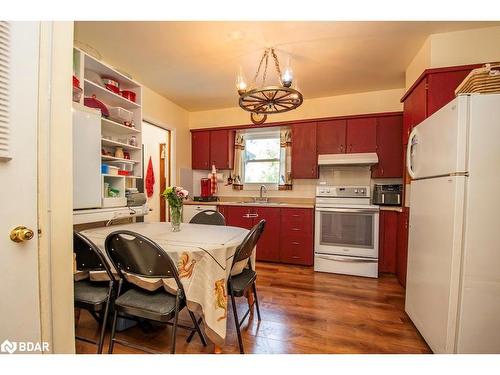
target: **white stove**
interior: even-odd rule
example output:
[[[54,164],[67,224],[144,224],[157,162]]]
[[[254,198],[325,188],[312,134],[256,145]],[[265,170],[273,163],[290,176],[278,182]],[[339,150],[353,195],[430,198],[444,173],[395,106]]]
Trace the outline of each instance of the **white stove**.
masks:
[[[318,186],[316,194],[315,223],[315,262],[314,267],[315,271],[345,274],[369,277],[378,277],[378,243],[379,221],[379,207],[370,203],[370,186]]]

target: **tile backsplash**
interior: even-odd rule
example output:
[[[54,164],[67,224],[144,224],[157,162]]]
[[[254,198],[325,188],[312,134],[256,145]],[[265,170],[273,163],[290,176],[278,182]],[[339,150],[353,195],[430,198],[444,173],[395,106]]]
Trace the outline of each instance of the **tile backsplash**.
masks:
[[[370,186],[373,188],[373,183],[393,183],[395,184],[402,183],[402,179],[389,179],[375,180],[371,178],[371,171],[370,167],[364,166],[320,166],[320,176],[318,180],[298,179],[293,180],[293,190],[283,191],[267,189],[266,196],[271,197],[308,198],[315,198],[316,186],[320,184],[335,185],[353,185]],[[222,171],[225,181],[218,184],[218,191],[217,195],[222,196],[248,197],[249,196],[258,195],[258,191],[246,190],[239,191],[232,189],[232,186],[226,186],[225,182],[228,176],[228,171]],[[193,191],[192,196],[200,196],[200,179],[208,176],[208,171],[193,170]]]

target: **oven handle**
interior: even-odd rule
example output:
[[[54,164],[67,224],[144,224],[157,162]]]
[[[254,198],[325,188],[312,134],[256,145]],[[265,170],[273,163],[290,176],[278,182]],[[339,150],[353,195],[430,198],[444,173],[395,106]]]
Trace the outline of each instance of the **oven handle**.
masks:
[[[379,209],[376,208],[372,209],[347,209],[327,208],[318,208],[317,206],[316,211],[323,212],[333,212],[352,213],[378,213]]]
[[[327,260],[332,260],[341,262],[352,263],[376,263],[379,261],[376,259],[369,259],[351,258],[339,257],[322,255],[316,254],[316,257]]]

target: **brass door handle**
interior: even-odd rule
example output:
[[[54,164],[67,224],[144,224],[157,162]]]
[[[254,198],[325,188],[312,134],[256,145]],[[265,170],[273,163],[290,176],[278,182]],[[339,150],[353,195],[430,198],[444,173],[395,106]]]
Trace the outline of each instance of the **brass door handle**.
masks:
[[[10,233],[10,239],[14,242],[21,242],[31,240],[34,236],[34,231],[24,226],[17,226],[17,227],[13,229]]]

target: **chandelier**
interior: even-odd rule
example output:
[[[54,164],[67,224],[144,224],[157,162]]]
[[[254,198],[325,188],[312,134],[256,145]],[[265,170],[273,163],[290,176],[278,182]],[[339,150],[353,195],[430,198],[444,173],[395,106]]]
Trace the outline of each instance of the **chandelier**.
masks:
[[[261,124],[265,122],[268,114],[273,114],[285,112],[295,109],[301,105],[303,101],[303,97],[293,79],[293,73],[289,63],[282,74],[279,61],[273,47],[265,49],[250,87],[249,88],[241,68],[237,76],[236,85],[239,96],[239,106],[243,109],[251,113],[251,119],[254,124]],[[271,57],[274,61],[275,68],[278,76],[279,86],[266,86],[266,81],[269,61]],[[257,82],[261,79],[261,87],[257,87]]]

